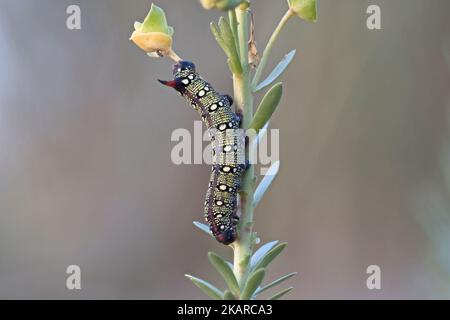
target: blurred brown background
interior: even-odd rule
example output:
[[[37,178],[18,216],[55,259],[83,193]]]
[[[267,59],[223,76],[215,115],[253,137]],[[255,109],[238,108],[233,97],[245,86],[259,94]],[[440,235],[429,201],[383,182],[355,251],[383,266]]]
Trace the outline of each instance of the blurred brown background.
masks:
[[[191,273],[222,284],[205,255],[210,249],[229,256],[230,251],[193,228],[192,220],[201,220],[203,200],[209,174],[208,165],[174,166],[170,160],[172,130],[182,127],[192,130],[197,116],[176,94],[160,86],[155,79],[170,77],[170,61],[150,59],[128,40],[134,21],[143,19],[149,7],[149,0],[2,1],[0,10],[0,298],[111,298],[138,299],[203,298],[202,294],[182,274]],[[450,138],[445,114],[449,99],[450,70],[445,59],[450,51],[450,2],[445,0],[341,0],[319,0],[319,22],[310,25],[298,19],[290,21],[274,52],[270,67],[292,48],[298,49],[296,58],[284,76],[285,96],[270,126],[280,129],[281,172],[256,211],[256,229],[264,241],[278,239],[289,242],[288,250],[273,264],[267,280],[294,270],[300,274],[289,282],[296,287],[290,299],[333,298],[389,299],[398,298],[450,298],[449,262],[449,195],[444,188],[441,149]],[[219,19],[218,11],[204,11],[197,1],[165,0],[158,3],[166,12],[170,23],[175,29],[175,49],[185,58],[196,62],[199,70],[220,92],[232,92],[231,81],[223,53],[210,34],[209,21]],[[259,51],[286,9],[285,1],[257,0],[254,5]],[[366,27],[366,7],[377,3],[382,9],[382,31],[369,31]],[[66,7],[71,4],[81,5],[82,30],[70,32],[66,27]],[[67,265],[81,265],[82,290],[68,291],[65,286]],[[366,268],[373,263],[382,269],[382,291],[366,289]],[[429,193],[439,195],[440,205],[430,200]]]

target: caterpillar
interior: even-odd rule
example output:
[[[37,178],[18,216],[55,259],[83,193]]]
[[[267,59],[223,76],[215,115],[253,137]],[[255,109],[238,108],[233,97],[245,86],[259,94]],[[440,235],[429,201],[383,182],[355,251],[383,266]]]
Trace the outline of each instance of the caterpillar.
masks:
[[[213,155],[213,162],[209,184],[205,197],[204,216],[206,221],[209,225],[210,230],[217,241],[226,245],[230,244],[236,240],[237,234],[236,229],[239,218],[237,214],[237,198],[242,176],[247,166],[243,152],[239,152],[245,144],[245,140],[239,133],[241,117],[232,111],[233,99],[228,95],[222,95],[216,92],[210,84],[197,73],[195,65],[188,61],[181,61],[174,65],[172,70],[174,79],[170,81],[159,80],[159,82],[176,90],[183,96],[200,115],[210,135]]]

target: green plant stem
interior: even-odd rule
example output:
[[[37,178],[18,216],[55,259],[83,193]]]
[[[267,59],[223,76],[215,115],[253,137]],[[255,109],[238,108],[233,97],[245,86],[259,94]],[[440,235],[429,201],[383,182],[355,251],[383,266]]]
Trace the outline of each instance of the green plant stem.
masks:
[[[252,252],[253,207],[252,202],[255,185],[255,176],[254,167],[251,165],[244,175],[241,187],[240,197],[241,201],[240,206],[241,214],[240,221],[238,225],[238,236],[233,245],[234,251],[234,267],[233,271],[237,280],[241,290],[242,290],[248,275],[248,265]],[[234,95],[237,111],[242,114],[242,128],[247,129],[252,119],[253,113],[253,98],[251,84],[250,70],[248,58],[248,32],[249,28],[248,9],[243,6],[236,8],[236,18],[240,56],[243,69],[243,74],[233,74]]]
[[[261,78],[265,68],[267,65],[269,56],[274,45],[279,35],[289,19],[296,14],[289,8],[285,14],[280,21],[278,25],[272,34],[265,48],[260,62],[257,68],[253,79],[252,86],[253,90],[257,86]]]
[[[238,55],[240,55],[239,49],[239,45],[237,25],[237,20],[236,11],[234,10],[229,10],[229,14],[228,12],[229,18],[229,23],[232,30],[235,41],[236,48],[238,48]]]

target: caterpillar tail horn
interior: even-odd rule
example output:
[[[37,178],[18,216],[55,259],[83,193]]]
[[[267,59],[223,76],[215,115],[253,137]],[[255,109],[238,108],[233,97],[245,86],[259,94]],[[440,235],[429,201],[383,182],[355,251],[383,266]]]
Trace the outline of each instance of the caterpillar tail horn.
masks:
[[[158,79],[159,82],[164,85],[175,89],[177,86],[177,82],[175,80],[167,81]]]

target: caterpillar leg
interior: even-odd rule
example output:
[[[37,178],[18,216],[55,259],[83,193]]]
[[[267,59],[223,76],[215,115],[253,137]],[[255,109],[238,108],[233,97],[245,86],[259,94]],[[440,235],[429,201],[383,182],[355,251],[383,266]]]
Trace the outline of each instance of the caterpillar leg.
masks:
[[[232,106],[234,102],[233,98],[229,95],[227,94],[223,96],[229,101],[229,105]]]
[[[245,172],[251,165],[248,159],[246,159],[245,162],[245,164],[242,164],[238,165],[239,170],[237,171],[241,172],[239,174],[239,182],[236,187],[236,191],[239,193],[242,189],[241,190],[242,184],[242,177],[245,173]]]
[[[240,127],[242,123],[243,116],[241,112],[239,111],[238,110],[235,114],[235,118],[237,123],[238,123],[238,127]]]

